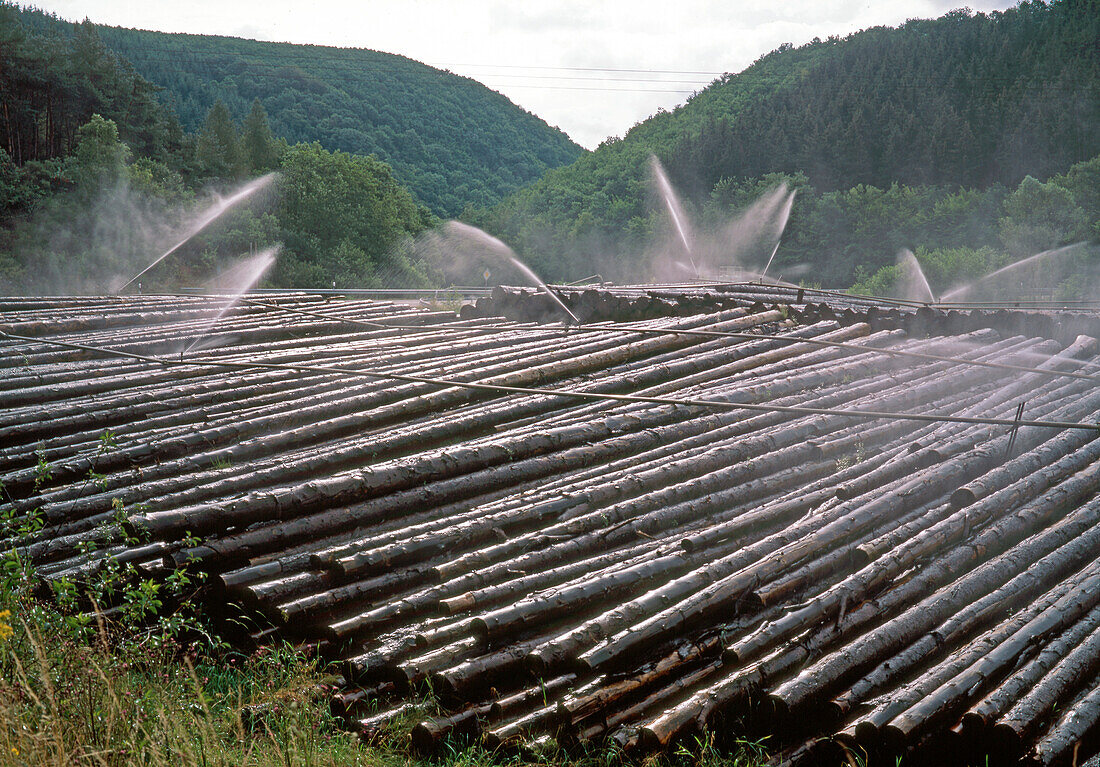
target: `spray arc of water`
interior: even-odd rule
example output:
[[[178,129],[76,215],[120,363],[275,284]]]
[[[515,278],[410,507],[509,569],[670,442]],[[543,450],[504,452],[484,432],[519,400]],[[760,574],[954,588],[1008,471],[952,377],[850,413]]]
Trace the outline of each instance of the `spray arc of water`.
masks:
[[[899,253],[898,264],[902,271],[904,279],[903,298],[933,304],[936,300],[920,264],[912,251],[905,249]]]
[[[527,265],[520,261],[512,249],[499,239],[476,227],[457,221],[450,221],[445,226],[448,233],[476,241],[491,251],[502,257],[538,286],[571,320],[574,324],[581,325],[580,320],[548,285]]]
[[[184,237],[117,289],[116,293],[120,293],[201,232],[226,212],[240,202],[248,198],[271,183],[277,174],[273,172],[256,179],[248,183],[228,197],[216,199],[190,227]]]
[[[776,243],[761,274],[762,279],[767,273],[782,241],[782,236],[787,225],[797,192],[797,190],[791,190],[787,196],[780,215]]]
[[[189,344],[181,351],[181,355],[189,352],[196,348],[203,339],[207,337],[217,324],[232,308],[238,304],[242,296],[258,283],[275,262],[278,253],[281,249],[281,245],[276,245],[245,259],[207,284],[207,290],[218,291],[228,294],[228,298],[215,316],[203,324]]]
[[[650,168],[658,190],[673,223],[684,250],[685,255],[690,263],[694,276],[699,277],[699,270],[693,254],[693,247],[686,216],[663,167],[656,155],[650,155]]]
[[[948,291],[939,298],[941,302],[964,296],[980,285],[1008,272],[1039,260],[1071,252],[1086,246],[1087,242],[1080,242],[1044,251],[1009,264],[966,284]]]

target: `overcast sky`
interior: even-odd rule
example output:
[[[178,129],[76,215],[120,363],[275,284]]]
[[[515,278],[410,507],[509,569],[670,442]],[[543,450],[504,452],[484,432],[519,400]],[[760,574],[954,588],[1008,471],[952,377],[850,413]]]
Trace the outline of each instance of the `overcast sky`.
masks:
[[[366,48],[397,53],[480,80],[591,149],[610,136],[619,136],[660,108],[670,109],[724,72],[736,72],[786,41],[798,46],[816,37],[845,34],[875,25],[896,25],[910,18],[935,17],[964,4],[976,11],[1007,8],[1015,3],[998,0],[577,0],[554,2],[526,0],[117,0],[34,0],[33,5],[71,20],[163,31],[229,35],[264,40]]]

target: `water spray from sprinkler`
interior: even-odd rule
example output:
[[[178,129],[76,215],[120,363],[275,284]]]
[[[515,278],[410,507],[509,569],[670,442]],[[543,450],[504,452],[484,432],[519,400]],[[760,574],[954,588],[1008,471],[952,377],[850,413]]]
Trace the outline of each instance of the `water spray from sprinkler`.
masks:
[[[684,250],[684,254],[690,263],[693,274],[696,278],[700,277],[698,266],[693,255],[693,249],[686,216],[661,163],[655,155],[650,155],[650,167],[659,193],[668,211]]]
[[[242,296],[258,283],[274,263],[282,245],[275,245],[241,261],[209,282],[206,288],[211,292],[219,292],[228,295],[228,299],[217,314],[205,324],[186,347],[181,350],[181,360],[185,353],[191,352],[213,329],[220,320],[240,301]]]
[[[951,299],[966,295],[978,286],[1003,274],[1037,261],[1054,256],[1073,252],[1089,244],[1085,242],[1079,242],[1057,248],[1044,251],[1009,264],[960,287],[951,290],[940,297],[940,302],[945,302]]]
[[[765,277],[777,252],[782,240],[782,235],[790,215],[797,192],[797,190],[792,190],[787,196],[780,218],[782,223],[780,224],[778,236],[774,247],[761,274],[761,278]]]
[[[445,226],[447,233],[476,241],[492,252],[502,257],[510,263],[548,295],[553,301],[568,317],[571,322],[577,325],[582,324],[579,319],[550,287],[529,267],[520,261],[512,249],[500,240],[478,228],[458,221],[450,221]]]
[[[934,303],[936,299],[933,293],[920,264],[913,252],[904,248],[898,255],[898,265],[902,272],[903,281],[901,298],[928,303]]]
[[[226,212],[238,203],[250,197],[258,191],[268,186],[277,174],[273,172],[265,175],[250,182],[228,197],[216,199],[190,228],[184,237],[116,290],[116,294],[120,294],[130,285],[196,236]]]

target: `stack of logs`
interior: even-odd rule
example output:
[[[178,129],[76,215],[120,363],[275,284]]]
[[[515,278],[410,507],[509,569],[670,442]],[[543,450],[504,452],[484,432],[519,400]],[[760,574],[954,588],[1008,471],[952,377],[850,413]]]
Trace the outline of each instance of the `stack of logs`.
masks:
[[[340,664],[346,681],[333,708],[366,736],[411,717],[413,745],[428,752],[447,738],[480,738],[490,747],[519,747],[549,737],[564,745],[609,741],[644,754],[711,728],[721,740],[768,735],[777,760],[834,763],[846,752],[880,760],[901,754],[962,765],[983,758],[1067,763],[1096,753],[1100,702],[1100,441],[1096,430],[882,419],[731,407],[741,403],[1012,419],[1022,401],[1025,419],[1095,424],[1100,418],[1097,342],[968,326],[959,333],[906,333],[906,312],[889,328],[852,304],[827,313],[771,299],[668,292],[579,332],[562,325],[486,316],[486,307],[454,314],[381,303],[289,294],[235,308],[211,326],[221,302],[201,297],[0,299],[0,330],[39,341],[0,340],[0,470],[12,525],[37,517],[45,527],[1,543],[24,553],[44,581],[87,579],[112,559],[153,578],[183,567],[208,573],[207,608],[232,626],[253,625],[241,643],[290,639]],[[365,377],[355,373],[394,373],[463,382],[724,403],[727,407],[564,397]],[[263,368],[172,365],[50,345],[51,339],[189,362],[265,363]],[[638,296],[576,294],[608,315]],[[538,315],[539,295],[509,291],[504,300]],[[722,331],[761,337],[631,332],[630,328]],[[946,362],[881,354],[881,348],[945,356]],[[437,697],[437,714],[417,716],[427,689]],[[968,365],[968,360],[1015,364],[1032,372]],[[815,339],[856,345],[855,350],[811,343]]]
[[[684,288],[637,286],[586,288],[554,287],[571,312],[584,322],[637,320],[689,315],[721,308],[748,307],[755,312],[779,309],[805,325],[822,320],[836,320],[847,324],[866,321],[874,330],[903,329],[912,334],[957,334],[991,328],[1005,335],[1037,335],[1070,343],[1080,334],[1100,337],[1100,312],[1079,308],[1055,310],[1037,308],[1026,310],[987,307],[971,309],[851,296],[828,291],[753,284],[713,284]],[[490,295],[460,309],[464,318],[503,316],[518,320],[539,322],[562,321],[563,312],[548,296],[535,289],[497,286]]]

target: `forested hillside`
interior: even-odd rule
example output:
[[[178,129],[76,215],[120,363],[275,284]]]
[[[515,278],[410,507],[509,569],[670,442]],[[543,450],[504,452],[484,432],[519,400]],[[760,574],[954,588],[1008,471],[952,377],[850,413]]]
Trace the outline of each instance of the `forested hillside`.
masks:
[[[171,34],[99,26],[101,40],[146,79],[165,89],[163,95],[174,108],[185,130],[197,131],[216,100],[224,101],[234,119],[242,121],[256,98],[265,107],[274,133],[291,143],[319,141],[327,150],[374,156],[392,166],[397,177],[437,215],[458,215],[467,205],[486,206],[540,177],[548,169],[572,162],[583,151],[563,133],[477,82],[400,56],[368,50],[263,42],[218,36]],[[71,25],[39,12],[23,11],[24,22],[41,32],[71,29]]]
[[[0,2],[0,293],[102,292],[115,289],[185,236],[189,241],[143,278],[146,289],[201,285],[239,264],[250,253],[279,249],[268,284],[299,287],[339,285],[349,287],[433,284],[438,278],[407,248],[413,237],[431,224],[433,217],[394,176],[390,167],[376,158],[328,150],[316,142],[292,144],[274,135],[261,102],[254,99],[244,120],[235,120],[223,102],[214,102],[196,133],[185,132],[170,109],[156,99],[156,88],[105,46],[95,25],[85,21],[68,34],[40,34],[21,23],[28,16]],[[226,210],[223,203],[274,170],[276,194],[257,194]],[[220,208],[227,212],[208,225],[197,226]]]
[[[1004,240],[1012,226],[1002,224],[1004,201],[1028,175],[1042,181],[1100,153],[1100,8],[1094,0],[1061,0],[1052,3],[1026,2],[1008,11],[980,14],[956,10],[937,20],[913,20],[899,28],[876,28],[795,48],[784,45],[741,73],[720,79],[673,112],[658,114],[570,166],[559,169],[474,220],[517,247],[553,278],[580,277],[596,262],[607,276],[640,280],[647,276],[643,256],[667,226],[663,209],[653,197],[646,158],[653,153],[663,162],[688,211],[704,227],[727,219],[770,185],[784,181],[800,190],[776,264],[810,266],[817,282],[843,287],[893,262],[898,248],[993,247],[1007,252],[1021,245]],[[1054,241],[1089,233],[1091,218],[1082,225],[1061,226]],[[1070,200],[1060,217],[1073,220],[1084,200]]]

